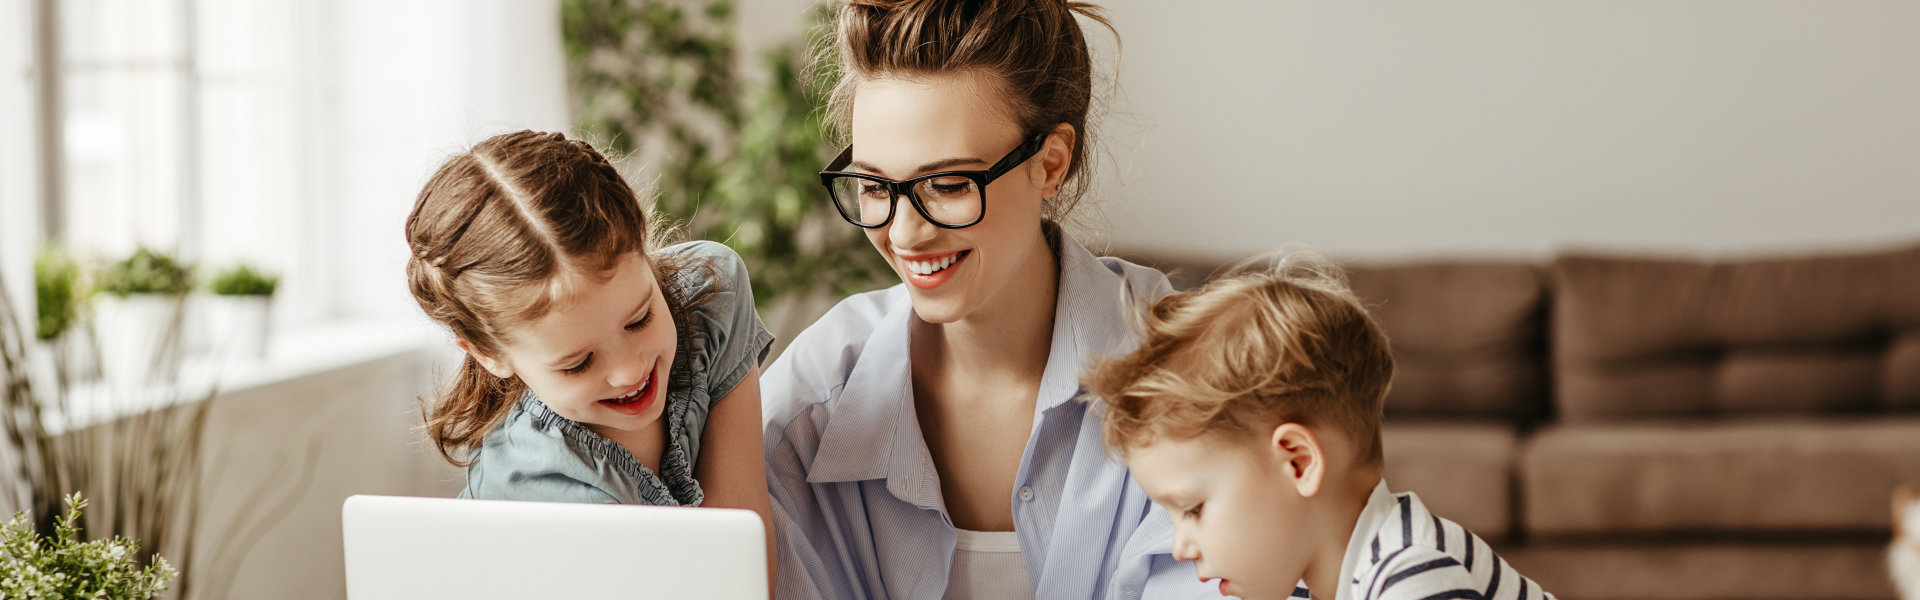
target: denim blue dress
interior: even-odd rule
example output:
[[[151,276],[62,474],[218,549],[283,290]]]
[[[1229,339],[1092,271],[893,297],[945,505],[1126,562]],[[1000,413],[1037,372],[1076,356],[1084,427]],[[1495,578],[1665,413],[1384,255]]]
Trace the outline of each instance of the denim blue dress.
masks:
[[[668,247],[661,254],[686,254],[713,267],[709,270],[694,269],[674,275],[662,284],[679,286],[683,297],[691,298],[712,290],[711,299],[677,318],[677,326],[687,329],[671,367],[663,415],[667,428],[667,441],[657,474],[645,466],[625,448],[575,422],[555,414],[530,391],[522,396],[503,423],[488,435],[467,470],[468,485],[459,496],[464,498],[683,506],[699,506],[705,496],[692,471],[699,458],[704,427],[714,403],[732,391],[768,353],[773,337],[756,314],[746,266],[732,250],[719,243],[698,241]]]

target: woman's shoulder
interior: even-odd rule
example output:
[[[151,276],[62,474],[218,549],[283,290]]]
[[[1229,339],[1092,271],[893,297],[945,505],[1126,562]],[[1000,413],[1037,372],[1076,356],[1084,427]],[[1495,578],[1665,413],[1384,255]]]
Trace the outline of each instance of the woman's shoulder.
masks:
[[[853,295],[842,300],[794,338],[778,358],[766,368],[761,378],[764,418],[771,428],[782,428],[811,407],[831,403],[865,353],[881,324],[898,310],[910,310],[911,306],[903,286],[897,286]]]

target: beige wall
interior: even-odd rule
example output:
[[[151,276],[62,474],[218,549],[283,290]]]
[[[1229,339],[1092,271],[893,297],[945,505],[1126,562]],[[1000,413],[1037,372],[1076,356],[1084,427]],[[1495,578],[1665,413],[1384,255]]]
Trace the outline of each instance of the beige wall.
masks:
[[[1113,238],[1120,245],[1188,252],[1245,253],[1296,240],[1347,255],[1386,257],[1433,253],[1538,254],[1569,246],[1741,253],[1920,239],[1920,35],[1920,4],[1905,2],[1720,1],[1541,3],[1490,1],[1379,4],[1107,0],[1126,46],[1108,148],[1117,163],[1105,173]]]
[[[1727,253],[1866,245],[1920,239],[1920,108],[1920,2],[1753,0],[1549,3],[1479,0],[1441,3],[1103,0],[1121,34],[1125,51],[1106,133],[1099,194],[1115,248],[1238,255],[1301,241],[1342,255],[1381,258],[1442,254],[1538,256],[1568,246]],[[801,0],[754,0],[743,4],[748,29],[805,6]]]

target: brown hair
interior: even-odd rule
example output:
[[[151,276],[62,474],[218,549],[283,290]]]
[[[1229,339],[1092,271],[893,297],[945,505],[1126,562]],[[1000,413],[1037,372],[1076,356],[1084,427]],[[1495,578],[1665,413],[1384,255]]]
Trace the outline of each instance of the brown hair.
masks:
[[[601,153],[583,141],[567,139],[563,134],[524,131],[491,137],[441,165],[423,188],[406,223],[406,237],[412,252],[406,268],[410,291],[424,312],[480,354],[500,357],[509,326],[538,319],[570,297],[575,276],[602,278],[625,256],[637,252],[649,257],[676,323],[687,307],[698,304],[703,298],[687,298],[670,275],[705,266],[655,252],[667,232],[649,229],[649,218],[633,190]],[[485,370],[469,353],[449,387],[423,408],[427,434],[447,460],[459,467],[504,418],[526,389],[517,377],[502,379]]]
[[[1222,277],[1197,290],[1173,294],[1156,302],[1140,317],[1141,341],[1133,351],[1116,359],[1097,361],[1083,378],[1089,390],[1107,404],[1102,437],[1109,451],[1121,455],[1161,437],[1187,439],[1208,433],[1265,435],[1282,423],[1338,427],[1355,437],[1360,463],[1373,464],[1381,459],[1380,425],[1383,401],[1392,377],[1393,360],[1385,334],[1346,285],[1339,269],[1315,257],[1292,256],[1265,270]]]
[[[836,37],[840,75],[832,96],[833,122],[847,132],[855,88],[863,80],[886,77],[917,77],[974,72],[996,75],[1009,113],[1027,137],[1064,124],[1072,125],[1076,136],[1061,193],[1042,208],[1049,221],[1066,217],[1084,193],[1090,177],[1085,164],[1092,137],[1087,125],[1092,93],[1092,60],[1076,14],[1114,29],[1095,4],[1061,0],[851,0],[839,11]]]

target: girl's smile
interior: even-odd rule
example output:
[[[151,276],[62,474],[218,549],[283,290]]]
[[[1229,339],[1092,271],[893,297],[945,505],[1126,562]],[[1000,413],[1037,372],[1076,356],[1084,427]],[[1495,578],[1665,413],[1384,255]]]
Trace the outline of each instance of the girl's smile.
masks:
[[[657,401],[659,386],[653,385],[658,375],[657,371],[650,371],[646,379],[624,394],[618,397],[600,400],[599,404],[609,409],[624,415],[633,416],[643,414]]]

